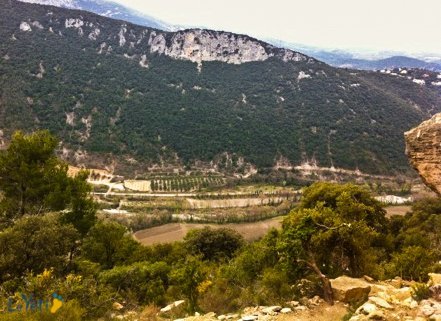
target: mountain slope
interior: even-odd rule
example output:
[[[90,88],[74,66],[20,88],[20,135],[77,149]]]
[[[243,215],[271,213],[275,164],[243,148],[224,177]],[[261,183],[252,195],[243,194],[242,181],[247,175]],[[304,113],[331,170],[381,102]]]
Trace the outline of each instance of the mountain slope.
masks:
[[[271,167],[277,163],[285,166],[313,162],[319,165],[361,170],[370,173],[394,173],[410,171],[404,152],[404,142],[402,133],[441,109],[440,97],[437,92],[406,79],[392,79],[406,88],[406,95],[397,94],[388,75],[375,75],[382,83],[362,72],[350,72],[334,68],[302,54],[279,48],[243,35],[205,30],[187,30],[174,33],[155,30],[98,16],[87,12],[35,5],[12,1],[2,1],[0,9],[0,126],[5,140],[16,129],[48,128],[62,139],[61,152],[66,159],[76,163],[101,161],[117,165],[150,166],[157,164],[218,164],[244,169],[251,164],[260,168]]]
[[[105,0],[21,0],[19,1],[30,3],[55,6],[64,8],[85,10],[103,16],[126,21],[136,24],[152,28],[169,31],[176,30],[176,27],[152,17],[136,11],[114,2]]]

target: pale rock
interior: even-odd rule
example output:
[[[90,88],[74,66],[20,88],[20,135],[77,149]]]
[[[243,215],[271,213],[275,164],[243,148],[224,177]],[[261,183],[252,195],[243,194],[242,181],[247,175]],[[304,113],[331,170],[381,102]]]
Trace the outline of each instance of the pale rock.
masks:
[[[313,298],[308,300],[308,303],[312,305],[317,305],[315,306],[321,305],[319,304],[323,302],[323,300],[318,296],[314,296]]]
[[[169,305],[160,309],[160,312],[167,312],[171,311],[172,307],[173,306]]]
[[[292,311],[292,309],[288,307],[284,308],[283,307],[280,311],[280,313],[285,314],[291,313]]]
[[[119,40],[119,46],[121,47],[125,45],[126,41],[125,34],[127,31],[126,25],[122,25],[119,34],[118,32]]]
[[[441,302],[441,284],[437,284],[437,285],[432,286],[429,288],[432,298],[436,300]]]
[[[84,23],[81,19],[75,18],[70,18],[65,20],[65,28],[77,28],[77,29],[82,27],[83,25],[84,27]]]
[[[347,303],[357,302],[361,302],[366,300],[369,294],[371,287],[369,283],[362,279],[351,278],[346,276],[342,276],[335,279],[330,279],[331,286],[334,294],[334,298],[339,301]]]
[[[294,310],[299,311],[306,311],[307,309],[307,307],[302,305],[298,306],[297,305],[294,309]]]
[[[240,316],[237,314],[230,314],[226,316],[226,319],[229,320],[238,318]]]
[[[423,122],[419,125],[404,134],[406,143],[406,153],[413,167],[417,170],[423,181],[426,185],[439,195],[441,195],[441,160],[440,156],[441,152],[441,148],[439,143],[441,140],[441,113],[438,113],[429,120]],[[435,279],[439,282],[441,277],[434,275]]]
[[[149,67],[147,59],[147,57],[145,54],[141,56],[141,60],[139,61],[139,65],[144,68],[148,68]]]
[[[402,288],[396,289],[393,293],[394,298],[395,298],[398,300],[403,301],[407,299],[412,298],[412,289],[409,287],[404,287]]]
[[[21,22],[20,27],[19,27],[21,31],[28,32],[32,31],[31,26],[30,27],[29,23],[25,22]]]
[[[371,290],[369,294],[371,296],[378,296],[380,292],[381,293],[387,293],[385,292],[389,289],[388,288],[386,285],[378,284],[372,284],[371,286]]]
[[[224,315],[220,315],[216,318],[221,321],[226,320],[226,316]]]
[[[374,279],[371,277],[367,275],[364,275],[363,278],[365,280],[368,282],[374,282]]]
[[[391,285],[397,288],[401,288],[402,284],[403,286],[403,282],[402,278],[401,278],[397,276],[393,279],[389,281]]]
[[[269,306],[271,307],[266,307],[261,310],[263,312],[261,313],[268,314],[273,314],[278,312],[283,308],[280,306]]]
[[[380,310],[378,310],[369,314],[368,317],[369,320],[386,320],[384,312]]]
[[[433,314],[432,316],[431,314],[430,321],[441,321],[441,314]]]
[[[419,315],[424,315],[422,316],[428,317],[435,313],[435,309],[431,306],[430,302],[426,300],[425,300],[420,303],[420,306],[421,304],[419,311]]]
[[[95,28],[88,36],[89,39],[94,41],[98,39],[97,38],[100,34],[101,31],[99,30],[101,29]]]
[[[123,307],[123,305],[118,302],[114,302],[112,305],[113,309],[117,310],[121,310]]]
[[[408,307],[412,309],[414,309],[418,307],[418,302],[413,299],[414,298],[410,298],[412,297],[406,299],[401,302],[401,305]]]
[[[247,316],[243,316],[240,318],[244,321],[251,321],[258,320],[258,316],[256,315],[245,315]]]
[[[376,305],[383,308],[388,309],[392,309],[393,307],[385,300],[379,297],[371,296],[373,297],[369,297],[369,301],[373,302]]]
[[[372,304],[373,303],[366,302],[356,310],[356,313],[361,314],[369,315],[370,314],[376,311],[377,311],[377,309],[376,305]]]
[[[289,301],[291,302],[287,302],[287,304],[293,306],[294,307],[299,305],[300,304],[299,301]]]
[[[33,26],[41,30],[42,29],[44,28],[40,22],[38,21],[34,21],[32,24]]]
[[[180,300],[176,301],[170,304],[165,307],[164,306],[161,310],[160,308],[160,312],[167,312],[171,311],[174,307],[177,307],[185,302],[185,300]]]
[[[150,34],[148,44],[152,53],[164,54],[175,59],[189,60],[196,63],[200,71],[203,61],[220,61],[233,64],[239,64],[254,61],[262,61],[275,56],[286,62],[291,61],[303,61],[314,62],[314,59],[309,59],[302,54],[285,49],[279,49],[246,36],[232,34],[230,33],[197,29],[176,32],[172,37],[169,44],[167,45],[164,34],[153,30]]]
[[[428,276],[429,274],[430,281],[430,285],[439,285],[437,284],[441,285],[441,274],[435,273],[429,273]]]

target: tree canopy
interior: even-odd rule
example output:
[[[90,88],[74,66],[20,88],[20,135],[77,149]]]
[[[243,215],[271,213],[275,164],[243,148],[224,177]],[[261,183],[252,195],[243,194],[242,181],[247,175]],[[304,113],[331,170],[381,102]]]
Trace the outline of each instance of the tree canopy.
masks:
[[[379,203],[360,187],[350,184],[340,185],[329,183],[315,183],[304,191],[303,199],[299,208],[292,211],[284,221],[279,247],[285,255],[285,259],[295,266],[306,266],[317,274],[322,280],[324,287],[324,294],[328,301],[332,303],[332,292],[326,275],[337,276],[344,273],[354,276],[358,276],[371,272],[381,252],[382,231],[387,229],[385,214]]]
[[[40,215],[47,212],[65,210],[65,220],[73,224],[83,235],[95,223],[95,206],[89,194],[91,188],[86,182],[87,172],[81,172],[75,177],[68,177],[68,165],[56,156],[55,152],[58,145],[57,139],[46,130],[26,134],[20,131],[14,134],[8,148],[0,153],[0,190],[2,194],[0,201],[0,219],[2,223],[8,225],[14,220],[26,214],[31,215]]]

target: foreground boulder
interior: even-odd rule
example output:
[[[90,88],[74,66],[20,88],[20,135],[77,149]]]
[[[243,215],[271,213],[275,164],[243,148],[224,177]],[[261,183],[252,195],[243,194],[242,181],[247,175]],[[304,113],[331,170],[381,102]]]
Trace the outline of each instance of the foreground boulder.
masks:
[[[342,302],[349,303],[363,302],[367,300],[371,287],[369,283],[362,279],[353,278],[345,276],[342,276],[335,279],[330,279],[332,289],[333,291],[334,299]]]
[[[417,170],[423,181],[427,186],[439,195],[441,195],[441,113],[438,113],[429,120],[425,121],[418,126],[405,133],[406,147],[406,153],[413,167]]]

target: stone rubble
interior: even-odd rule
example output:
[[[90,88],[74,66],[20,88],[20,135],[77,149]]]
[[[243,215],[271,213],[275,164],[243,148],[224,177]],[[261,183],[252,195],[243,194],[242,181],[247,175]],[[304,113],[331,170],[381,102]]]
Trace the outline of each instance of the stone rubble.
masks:
[[[412,282],[405,282],[399,278],[386,282],[377,283],[372,284],[367,301],[358,308],[349,320],[350,321],[384,320],[385,321],[393,320],[424,321],[441,321],[441,298],[437,294],[436,289],[441,288],[441,274],[430,274],[431,280],[426,284],[430,289],[431,297],[417,302],[413,296],[412,287]]]
[[[430,297],[419,302],[415,300],[412,286],[416,283],[402,280],[398,277],[392,280],[377,282],[370,278],[356,279],[344,276],[330,281],[336,298],[347,300],[342,302],[357,302],[359,306],[348,321],[366,321],[370,320],[397,321],[441,321],[441,298],[439,290],[441,286],[441,274],[430,274],[430,281],[426,284],[430,290]],[[303,298],[298,301],[287,302],[285,306],[257,306],[244,308],[240,313],[233,313],[217,315],[213,312],[202,314],[197,313],[193,316],[173,320],[176,321],[277,321],[281,316],[283,321],[288,319],[296,320],[296,314],[307,310],[311,312],[315,309],[322,309],[326,304],[320,297],[316,296],[309,299]],[[119,314],[113,313],[110,318],[118,320],[138,321],[136,313],[132,311],[123,313],[124,306],[115,302],[114,308]],[[159,320],[172,320],[168,315],[171,310],[183,304],[185,300],[180,300],[163,307],[158,314]],[[347,303],[348,309],[351,303]]]

